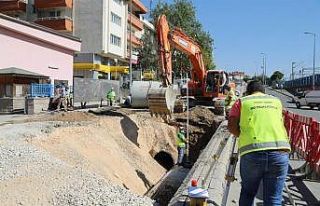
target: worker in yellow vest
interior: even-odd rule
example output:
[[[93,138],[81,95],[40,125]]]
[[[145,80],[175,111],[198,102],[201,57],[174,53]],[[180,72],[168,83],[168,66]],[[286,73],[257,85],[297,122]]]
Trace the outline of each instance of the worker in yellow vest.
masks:
[[[115,99],[116,95],[113,86],[108,92],[107,94],[108,106],[113,106]]]
[[[183,160],[185,152],[186,142],[187,142],[185,136],[185,131],[183,127],[180,127],[178,132],[177,135],[176,141],[177,145],[178,154],[177,165],[181,165],[183,164]]]
[[[259,188],[260,181],[263,180],[263,197],[264,205],[271,206],[281,205],[282,199],[282,193],[288,169],[290,146],[284,125],[282,113],[282,104],[279,99],[270,95],[264,94],[264,88],[259,81],[251,81],[247,86],[247,96],[243,97],[236,101],[231,110],[229,115],[228,126],[229,131],[235,136],[239,138],[240,165],[241,185],[242,185],[239,203],[240,206],[249,206],[253,205],[254,198]]]

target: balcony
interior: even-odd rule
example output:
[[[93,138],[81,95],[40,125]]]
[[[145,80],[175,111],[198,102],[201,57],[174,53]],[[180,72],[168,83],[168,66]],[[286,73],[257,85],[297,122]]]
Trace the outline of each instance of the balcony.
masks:
[[[139,12],[139,13],[144,14],[145,14],[149,11],[147,9],[140,0],[132,0],[133,6],[137,8]]]
[[[73,32],[73,20],[68,17],[48,17],[46,18],[40,18],[35,21],[35,23],[39,24],[46,27],[59,31]]]
[[[132,26],[133,26],[137,28],[137,29],[141,31],[142,29],[143,31],[143,24],[140,20],[140,19],[133,15],[134,14],[129,13],[128,17],[128,21],[130,24],[130,18],[131,16]]]
[[[13,0],[9,1],[0,1],[0,12],[5,12],[3,13],[12,12],[26,12],[26,3],[23,1],[16,0]]]
[[[71,9],[73,6],[73,0],[35,0],[35,8],[40,9],[52,8],[61,7],[66,7]]]
[[[140,39],[138,38],[132,34],[131,36],[131,40],[132,44],[134,47],[138,47],[142,45]],[[130,35],[129,33],[127,38],[128,42],[128,46],[130,43]]]

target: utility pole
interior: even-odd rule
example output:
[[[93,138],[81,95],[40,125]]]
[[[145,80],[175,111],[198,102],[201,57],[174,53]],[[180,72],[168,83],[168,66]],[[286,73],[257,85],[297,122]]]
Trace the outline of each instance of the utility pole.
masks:
[[[153,0],[150,0],[149,4],[150,2],[149,9],[150,13],[149,16],[150,18],[148,19],[151,19],[152,11],[152,4]]]
[[[266,82],[266,54],[262,52],[262,53],[259,54],[263,55],[262,58],[263,56],[262,61],[262,71],[263,69],[262,74],[262,84],[264,84],[265,86]]]
[[[313,75],[312,80],[312,89],[315,90],[315,72],[316,56],[316,34],[311,32],[304,32],[304,34],[308,34],[313,36],[313,41],[314,39],[313,44],[313,73],[312,77]]]
[[[292,62],[291,69],[292,70],[291,75],[291,80],[294,80],[294,71],[296,62]]]
[[[265,80],[264,84],[267,85],[267,68],[266,55],[264,55],[264,68],[265,72],[264,70],[265,75],[265,79],[263,80]]]
[[[132,0],[130,0],[129,11],[130,9],[130,15],[129,22],[130,20],[129,27],[129,39],[130,43],[129,48],[130,46],[129,51],[129,76],[130,74],[129,79],[129,89],[131,94],[132,82],[132,14],[133,16],[132,11]]]

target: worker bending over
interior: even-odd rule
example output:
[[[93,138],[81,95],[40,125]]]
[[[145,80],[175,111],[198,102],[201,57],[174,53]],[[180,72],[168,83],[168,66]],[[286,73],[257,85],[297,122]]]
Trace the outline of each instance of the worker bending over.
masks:
[[[260,82],[256,81],[251,81],[247,86],[247,96],[243,97],[236,101],[231,110],[229,115],[228,128],[230,132],[239,138],[240,167],[241,183],[242,186],[239,203],[240,206],[249,206],[253,205],[254,199],[259,187],[260,181],[263,180],[263,200],[265,206],[280,206],[282,201],[282,193],[288,170],[288,160],[289,162],[288,152],[290,152],[290,146],[284,125],[282,113],[282,105],[279,99],[270,95],[264,94],[264,88]]]

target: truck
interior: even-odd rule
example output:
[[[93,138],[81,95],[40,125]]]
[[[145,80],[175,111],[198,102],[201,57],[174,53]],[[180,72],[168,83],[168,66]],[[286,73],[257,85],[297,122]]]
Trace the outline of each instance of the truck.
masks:
[[[307,91],[302,93],[302,94],[295,98],[296,107],[299,108],[301,108],[303,106],[309,106],[312,110],[314,107],[318,107],[318,110],[320,110],[320,90],[310,90],[312,91]]]

